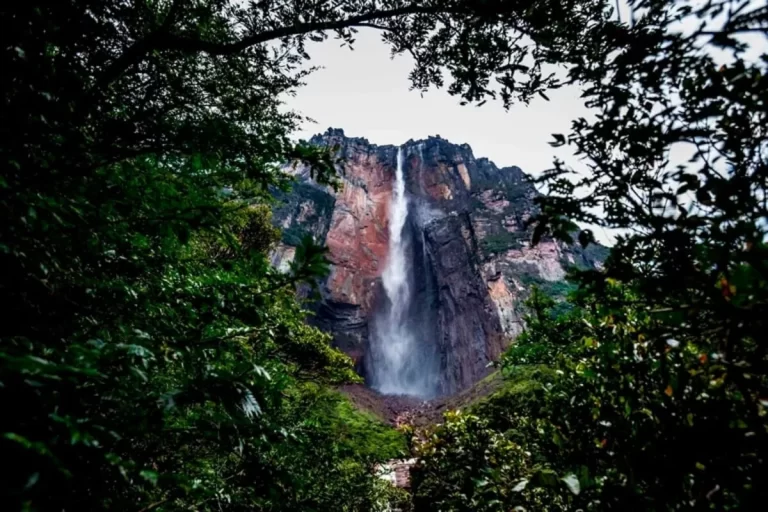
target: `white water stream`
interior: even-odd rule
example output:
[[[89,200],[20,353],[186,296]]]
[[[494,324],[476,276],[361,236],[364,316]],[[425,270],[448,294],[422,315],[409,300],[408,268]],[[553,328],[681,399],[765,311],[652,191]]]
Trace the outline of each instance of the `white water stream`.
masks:
[[[382,283],[389,306],[378,319],[374,326],[372,339],[375,361],[372,378],[373,387],[385,394],[400,394],[420,396],[430,395],[433,389],[431,372],[419,367],[423,364],[420,348],[408,316],[413,303],[412,274],[409,243],[406,234],[406,222],[408,218],[409,202],[406,195],[404,174],[403,170],[405,157],[403,149],[398,149],[395,180],[390,208],[389,231],[389,243],[387,263],[382,275]]]

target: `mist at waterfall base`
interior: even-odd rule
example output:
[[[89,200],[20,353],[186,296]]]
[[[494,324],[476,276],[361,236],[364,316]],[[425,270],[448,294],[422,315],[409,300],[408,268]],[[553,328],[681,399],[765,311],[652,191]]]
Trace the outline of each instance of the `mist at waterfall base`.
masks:
[[[406,154],[401,146],[398,150],[394,187],[390,208],[388,259],[382,275],[383,301],[372,323],[371,342],[371,360],[369,368],[369,378],[373,388],[384,394],[399,395],[409,395],[424,398],[434,397],[438,393],[439,378],[437,360],[433,340],[428,339],[430,328],[428,315],[423,314],[424,304],[417,304],[416,289],[428,290],[427,253],[422,239],[418,240],[421,250],[416,250],[411,227],[410,202],[406,190],[404,171]],[[418,270],[419,280],[415,279]]]

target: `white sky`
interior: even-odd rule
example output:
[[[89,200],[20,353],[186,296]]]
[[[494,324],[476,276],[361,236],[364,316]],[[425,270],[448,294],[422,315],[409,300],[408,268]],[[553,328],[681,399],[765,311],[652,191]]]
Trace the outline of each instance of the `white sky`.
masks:
[[[348,136],[368,138],[374,144],[401,144],[409,140],[438,135],[456,144],[469,143],[476,157],[487,157],[500,167],[516,165],[529,174],[537,174],[550,167],[555,151],[548,143],[553,132],[568,133],[571,120],[587,112],[574,88],[548,92],[551,102],[537,97],[529,106],[516,105],[506,112],[500,102],[489,102],[482,107],[460,106],[460,98],[451,96],[444,90],[431,90],[422,97],[419,91],[411,91],[408,77],[412,62],[410,56],[400,56],[390,60],[389,47],[380,41],[380,36],[375,30],[360,30],[354,51],[339,46],[340,42],[331,40],[311,46],[307,51],[312,57],[310,64],[324,67],[308,77],[306,86],[299,89],[296,97],[287,100],[289,107],[313,119],[317,123],[305,123],[297,137],[307,138],[330,127],[342,128]]]

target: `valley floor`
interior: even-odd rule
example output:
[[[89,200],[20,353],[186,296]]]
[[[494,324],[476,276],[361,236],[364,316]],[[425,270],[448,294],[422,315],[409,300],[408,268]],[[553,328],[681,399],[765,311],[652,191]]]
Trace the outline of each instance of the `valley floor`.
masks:
[[[397,426],[410,425],[416,427],[421,427],[440,423],[445,412],[466,407],[490,395],[499,389],[504,382],[498,372],[494,372],[474,385],[474,386],[455,395],[427,400],[423,400],[415,397],[399,395],[384,395],[364,385],[346,385],[339,388],[353,403],[358,408],[373,414],[390,425]]]

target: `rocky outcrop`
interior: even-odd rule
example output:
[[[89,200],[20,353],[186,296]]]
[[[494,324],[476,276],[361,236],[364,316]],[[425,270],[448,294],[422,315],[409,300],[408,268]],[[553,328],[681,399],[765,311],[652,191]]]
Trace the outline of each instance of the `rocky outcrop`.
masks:
[[[437,316],[438,350],[441,357],[440,388],[444,393],[451,393],[467,387],[486,374],[488,364],[499,356],[506,342],[503,329],[479,267],[476,243],[472,234],[470,218],[465,214],[449,214],[442,218],[433,220],[424,226],[425,240],[437,286]]]
[[[536,191],[519,167],[497,168],[489,159],[475,158],[469,145],[455,145],[437,136],[426,140],[406,142],[403,147],[406,157],[403,171],[410,204],[406,228],[415,279],[415,308],[411,319],[428,349],[436,351],[440,367],[439,393],[448,394],[467,388],[488,373],[488,365],[522,329],[522,304],[533,284],[561,283],[569,265],[592,266],[600,258],[553,241],[544,241],[532,248],[526,222],[534,214]],[[283,196],[281,206],[275,209],[274,220],[283,230],[283,242],[273,254],[273,264],[283,267],[292,256],[291,248],[305,234],[311,234],[328,245],[332,271],[321,286],[321,299],[316,306],[315,323],[332,333],[338,346],[357,360],[362,373],[376,361],[366,360],[371,322],[375,321],[377,308],[382,308],[381,277],[388,251],[389,206],[392,196],[397,147],[372,145],[366,139],[346,137],[342,130],[329,130],[310,142],[337,147],[344,164],[338,167],[340,186],[335,191],[313,183],[306,168],[286,168],[298,180],[292,192]]]
[[[417,463],[417,459],[414,458],[410,459],[399,459],[391,460],[384,464],[379,464],[374,468],[378,477],[388,482],[392,485],[399,488],[410,489],[411,485],[411,468]]]

